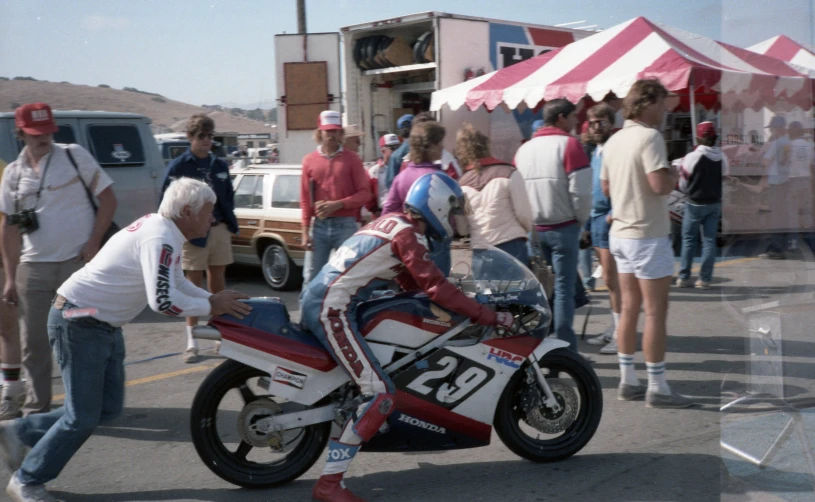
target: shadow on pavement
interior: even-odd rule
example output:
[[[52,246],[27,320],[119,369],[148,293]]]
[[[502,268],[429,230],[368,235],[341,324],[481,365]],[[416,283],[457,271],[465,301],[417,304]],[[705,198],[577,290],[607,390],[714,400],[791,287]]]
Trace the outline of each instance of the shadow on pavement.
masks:
[[[723,489],[731,489],[721,458],[713,455],[689,454],[617,453],[613,454],[579,455],[563,462],[552,464],[536,464],[522,460],[444,465],[420,462],[416,468],[394,472],[383,472],[348,478],[347,484],[356,494],[369,500],[388,501],[507,501],[507,494],[512,494],[512,500],[531,501],[562,500],[566,501],[599,500],[606,502],[621,502],[633,500],[665,501],[690,500],[696,502],[719,501]],[[309,500],[314,481],[302,480],[269,490],[217,489],[185,489],[146,491],[123,494],[84,494],[53,493],[67,501],[102,502],[193,500],[217,502],[236,501]]]

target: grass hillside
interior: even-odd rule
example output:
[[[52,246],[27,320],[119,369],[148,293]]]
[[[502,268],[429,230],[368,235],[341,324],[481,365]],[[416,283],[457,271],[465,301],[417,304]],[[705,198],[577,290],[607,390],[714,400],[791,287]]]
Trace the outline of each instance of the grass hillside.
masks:
[[[155,133],[175,131],[182,131],[186,120],[192,115],[198,113],[207,113],[215,120],[216,130],[222,132],[255,133],[269,132],[270,128],[264,127],[264,122],[234,115],[229,109],[206,108],[175,101],[159,95],[137,90],[119,90],[107,87],[99,87],[30,80],[0,80],[0,112],[10,112],[21,104],[40,101],[48,103],[54,110],[84,110],[126,112],[144,115],[152,119]]]

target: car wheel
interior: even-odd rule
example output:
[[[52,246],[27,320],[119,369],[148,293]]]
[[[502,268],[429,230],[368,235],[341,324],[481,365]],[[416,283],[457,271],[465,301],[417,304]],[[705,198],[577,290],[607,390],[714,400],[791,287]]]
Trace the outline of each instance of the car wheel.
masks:
[[[264,279],[271,288],[275,290],[291,290],[299,287],[302,280],[302,275],[299,269],[290,258],[284,247],[276,242],[267,245],[264,249],[261,256],[261,263]]]

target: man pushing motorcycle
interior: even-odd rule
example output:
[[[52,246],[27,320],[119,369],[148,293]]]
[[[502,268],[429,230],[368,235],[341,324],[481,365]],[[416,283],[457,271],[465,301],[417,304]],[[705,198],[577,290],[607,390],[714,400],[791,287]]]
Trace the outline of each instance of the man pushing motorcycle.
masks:
[[[346,502],[363,501],[347,489],[342,482],[344,475],[362,443],[371,439],[380,429],[394,408],[395,389],[365,341],[356,322],[356,308],[360,303],[369,299],[373,291],[392,280],[408,291],[423,290],[431,300],[448,309],[470,317],[473,322],[484,325],[510,327],[513,321],[512,314],[505,312],[497,312],[468,298],[451,283],[429,258],[427,239],[432,238],[439,242],[468,234],[464,195],[458,184],[442,172],[423,175],[412,186],[405,200],[405,212],[387,214],[365,226],[348,239],[302,293],[302,321],[319,339],[333,357],[359,387],[364,400],[355,413],[345,424],[339,437],[330,441],[326,466],[313,491],[314,499],[321,502]]]

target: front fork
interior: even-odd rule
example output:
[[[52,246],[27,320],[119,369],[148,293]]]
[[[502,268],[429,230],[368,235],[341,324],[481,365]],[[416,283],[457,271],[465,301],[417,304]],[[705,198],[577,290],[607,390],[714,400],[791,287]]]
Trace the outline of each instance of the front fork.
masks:
[[[533,375],[544,395],[543,405],[554,413],[560,412],[562,407],[557,401],[548,384],[542,371],[538,360],[534,354],[530,354],[529,359],[530,363],[529,370]]]

